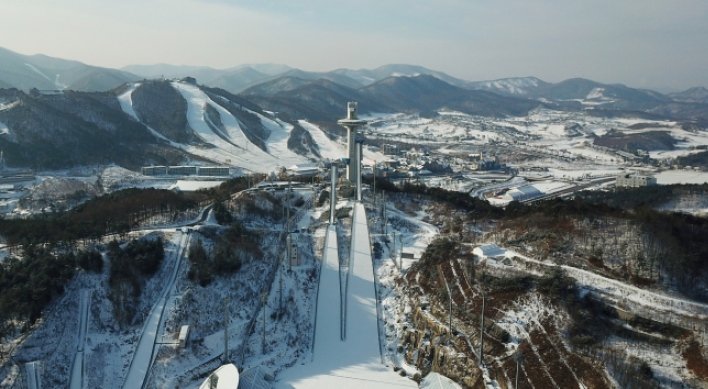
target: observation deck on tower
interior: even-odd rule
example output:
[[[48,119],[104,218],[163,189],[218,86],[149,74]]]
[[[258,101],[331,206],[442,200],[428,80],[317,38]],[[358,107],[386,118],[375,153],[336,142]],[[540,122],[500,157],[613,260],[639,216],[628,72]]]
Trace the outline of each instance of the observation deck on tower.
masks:
[[[358,106],[357,102],[349,102],[347,105],[347,117],[343,119],[338,120],[338,124],[347,128],[347,146],[349,163],[346,169],[346,178],[351,184],[356,184],[357,178],[361,173],[361,156],[357,156],[357,128],[364,125],[368,122],[357,118],[357,110]]]

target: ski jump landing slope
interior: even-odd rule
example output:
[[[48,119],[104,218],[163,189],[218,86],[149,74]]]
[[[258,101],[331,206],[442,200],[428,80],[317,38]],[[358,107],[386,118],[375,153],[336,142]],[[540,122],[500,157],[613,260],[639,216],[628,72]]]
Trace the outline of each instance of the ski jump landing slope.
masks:
[[[357,203],[354,208],[354,215],[352,231],[352,256],[350,260],[350,273],[346,321],[346,340],[341,342],[340,329],[339,268],[337,247],[336,228],[330,225],[327,232],[318,300],[315,341],[312,361],[285,371],[281,373],[275,389],[303,389],[418,388],[417,383],[399,376],[388,367],[382,364],[379,348],[373,269],[366,218],[363,205]]]

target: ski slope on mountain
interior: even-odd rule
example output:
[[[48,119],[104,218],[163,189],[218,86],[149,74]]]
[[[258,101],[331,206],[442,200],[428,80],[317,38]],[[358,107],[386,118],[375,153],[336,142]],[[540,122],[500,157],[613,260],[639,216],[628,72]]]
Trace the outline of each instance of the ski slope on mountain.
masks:
[[[304,120],[299,120],[298,124],[306,130],[308,131],[319,148],[320,154],[323,158],[338,159],[346,155],[346,147],[330,140],[320,128]]]
[[[254,172],[268,173],[279,166],[288,166],[306,161],[305,157],[299,155],[288,149],[287,143],[292,125],[279,121],[275,121],[257,113],[251,112],[259,116],[264,127],[270,130],[271,135],[265,142],[269,152],[265,152],[249,141],[241,128],[240,121],[220,105],[211,100],[203,91],[194,85],[174,81],[171,85],[183,96],[188,105],[186,114],[189,125],[196,134],[206,143],[214,147],[207,147],[183,144],[172,141],[153,129],[147,126],[153,135],[175,147],[194,155],[208,159],[220,164],[228,164]],[[123,111],[136,120],[141,121],[133,107],[132,94],[140,84],[136,82],[126,91],[117,97]],[[216,133],[214,124],[210,125],[205,114],[207,104],[218,112],[224,130]]]
[[[279,158],[282,165],[287,166],[303,162],[305,158],[291,150],[287,146],[288,139],[294,126],[278,119],[274,120],[259,113],[249,110],[249,112],[259,117],[263,126],[270,132],[270,136],[265,141],[266,147],[269,153]]]
[[[142,84],[136,83],[123,93],[117,97],[122,110],[134,119],[140,122],[140,120],[133,108],[132,97],[132,93]],[[164,141],[168,142],[174,147],[180,147],[180,145],[171,141],[158,132],[146,125],[149,131],[156,137]]]
[[[369,234],[364,207],[360,204],[355,204],[352,228],[352,248],[350,262],[350,277],[347,295],[348,300],[346,318],[347,335],[345,340],[341,341],[339,335],[340,316],[339,305],[339,284],[332,276],[337,277],[338,266],[336,252],[332,245],[337,243],[330,236],[336,236],[335,228],[329,227],[325,253],[319,296],[335,296],[335,298],[322,297],[318,298],[317,321],[313,362],[283,371],[275,388],[280,389],[317,389],[332,388],[343,389],[374,388],[417,388],[417,383],[399,376],[383,364],[379,346],[376,302],[372,259],[369,242]]]
[[[188,103],[187,114],[187,119],[190,126],[201,139],[213,145],[218,149],[231,153],[237,162],[232,159],[232,163],[253,171],[265,172],[283,164],[278,157],[267,153],[257,147],[249,141],[241,129],[236,118],[222,107],[214,102],[201,90],[196,86],[184,83],[173,82],[172,86],[179,91]],[[205,120],[205,111],[207,103],[218,111],[228,139],[224,139],[215,133]]]

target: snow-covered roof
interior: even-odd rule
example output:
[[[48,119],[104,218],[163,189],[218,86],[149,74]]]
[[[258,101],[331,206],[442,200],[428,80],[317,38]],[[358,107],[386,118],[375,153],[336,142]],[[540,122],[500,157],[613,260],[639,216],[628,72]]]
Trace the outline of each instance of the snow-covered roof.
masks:
[[[508,191],[506,194],[507,198],[512,201],[517,200],[517,201],[524,200],[540,196],[542,195],[542,192],[534,186],[521,186],[523,187],[518,187]]]
[[[179,180],[169,189],[177,190],[185,192],[189,192],[196,191],[200,189],[206,189],[216,187],[220,185],[224,181],[193,181]]]
[[[316,168],[318,167],[317,163],[301,163],[293,165],[286,169],[289,170],[296,170],[309,169]]]
[[[434,372],[430,372],[421,382],[420,387],[422,389],[461,389],[461,386],[460,386],[450,379],[444,376]]]
[[[239,389],[271,389],[272,386],[265,380],[265,376],[269,375],[261,366],[257,366],[246,370],[242,372],[240,378]]]
[[[218,382],[215,389],[239,389],[239,373],[237,368],[232,364],[223,365],[216,370],[200,385],[199,389],[210,389],[210,380],[212,376],[218,377]]]
[[[495,244],[487,244],[476,247],[473,251],[474,254],[483,257],[498,256],[504,254],[504,250]]]

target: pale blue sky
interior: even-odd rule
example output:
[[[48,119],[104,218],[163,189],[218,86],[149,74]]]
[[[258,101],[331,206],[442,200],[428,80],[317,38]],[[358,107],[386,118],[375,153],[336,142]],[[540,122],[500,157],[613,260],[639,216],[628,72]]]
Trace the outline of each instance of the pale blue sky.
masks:
[[[106,67],[159,63],[202,65],[224,68],[244,63],[264,62],[281,63],[306,70],[324,71],[339,68],[371,68],[390,63],[417,64],[469,80],[481,80],[520,76],[534,76],[554,82],[573,77],[584,77],[607,83],[623,83],[636,87],[672,87],[680,89],[701,85],[708,86],[708,0],[437,0],[433,1],[399,0],[252,0],[9,0],[0,3],[0,46],[25,54],[40,53]]]

